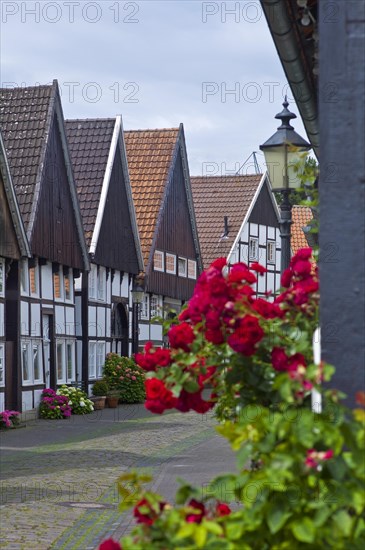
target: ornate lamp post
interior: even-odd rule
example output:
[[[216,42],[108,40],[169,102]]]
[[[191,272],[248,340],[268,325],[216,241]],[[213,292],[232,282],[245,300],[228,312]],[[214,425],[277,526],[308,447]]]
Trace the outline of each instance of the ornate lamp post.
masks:
[[[139,306],[143,299],[144,293],[144,288],[141,283],[140,279],[136,278],[131,292],[132,296],[132,353],[137,353],[139,345]]]
[[[282,201],[280,207],[280,232],[282,244],[281,261],[281,269],[282,273],[289,266],[291,254],[291,241],[292,207],[289,196],[292,189],[300,188],[300,181],[294,170],[294,165],[299,161],[301,153],[309,150],[313,147],[298,134],[294,130],[289,121],[297,116],[288,110],[288,103],[286,95],[283,105],[283,110],[274,117],[282,121],[277,130],[260,148],[264,153],[265,160],[269,174],[271,184],[273,192],[280,192],[282,196]]]

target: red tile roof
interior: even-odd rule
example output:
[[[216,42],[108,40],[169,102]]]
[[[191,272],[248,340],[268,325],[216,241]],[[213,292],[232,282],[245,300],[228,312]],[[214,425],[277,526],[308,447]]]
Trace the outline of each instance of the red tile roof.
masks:
[[[260,183],[263,175],[237,175],[235,176],[218,176],[196,177],[191,178],[195,212],[197,221],[198,232],[204,269],[208,267],[213,260],[221,256],[226,257],[229,253]],[[224,238],[224,216],[228,216],[228,236]]]
[[[309,247],[304,231],[303,233],[303,228],[306,227],[313,218],[313,215],[310,208],[306,206],[294,205],[292,209],[292,218],[293,222],[291,230],[291,244],[292,254],[294,255],[299,249]]]
[[[130,179],[144,261],[147,268],[152,245],[152,241],[168,178],[179,133],[179,128],[165,129],[125,131],[125,141]]]

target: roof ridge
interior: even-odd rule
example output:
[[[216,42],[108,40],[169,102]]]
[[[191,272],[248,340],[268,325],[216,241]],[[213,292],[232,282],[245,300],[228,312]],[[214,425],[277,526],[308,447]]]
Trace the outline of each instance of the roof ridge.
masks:
[[[3,92],[9,91],[10,92],[16,90],[18,91],[23,90],[34,90],[44,88],[52,88],[54,84],[54,80],[51,84],[42,84],[31,86],[27,86],[7,87],[0,87],[0,91]]]
[[[81,118],[69,119],[65,119],[65,122],[96,122],[115,121],[116,119],[116,117],[106,117],[104,118]]]
[[[149,128],[145,129],[129,130],[124,130],[124,134],[125,133],[135,132],[133,133],[141,132],[153,132],[160,131],[158,132],[165,131],[179,131],[179,127],[174,127],[168,128],[164,127],[166,128],[153,128],[155,129]]]
[[[259,173],[261,174],[247,174],[243,175],[239,174],[225,175],[212,175],[214,174],[202,176],[195,176],[191,175],[190,178],[193,179],[202,179],[207,178],[205,179],[212,178],[239,178],[256,177],[261,179],[263,175],[263,173]]]

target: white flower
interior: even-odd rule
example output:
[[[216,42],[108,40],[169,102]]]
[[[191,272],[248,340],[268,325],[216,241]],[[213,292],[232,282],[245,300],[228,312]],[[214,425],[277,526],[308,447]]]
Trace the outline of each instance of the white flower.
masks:
[[[81,407],[85,407],[85,403],[82,401],[80,401],[80,405]]]

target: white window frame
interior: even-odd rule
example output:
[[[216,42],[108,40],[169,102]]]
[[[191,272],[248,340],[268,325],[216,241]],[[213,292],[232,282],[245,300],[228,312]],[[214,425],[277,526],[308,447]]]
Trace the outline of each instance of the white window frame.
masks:
[[[21,295],[24,295],[29,296],[29,279],[28,260],[26,259],[22,260],[21,259],[20,268],[20,279]]]
[[[162,297],[159,295],[152,294],[150,300],[150,313],[151,319],[158,316],[162,316],[163,313],[162,308]]]
[[[42,343],[41,339],[25,339],[21,341],[21,360],[22,382],[22,386],[29,386],[34,385],[43,384],[44,380],[43,367],[43,350]],[[33,351],[36,346],[38,349],[38,353],[39,369],[40,377],[35,379],[34,358]],[[24,346],[26,349],[26,354],[25,354],[28,364],[29,379],[24,380],[24,363],[23,365],[24,357],[23,351]]]
[[[4,297],[5,295],[5,260],[2,258],[0,258],[0,297]]]
[[[270,240],[268,240],[267,243],[267,263],[270,264],[275,264],[276,262],[276,241]],[[272,253],[272,258],[271,256]],[[271,251],[271,255],[270,253]]]
[[[89,379],[96,379],[96,346],[97,342],[95,341],[89,341],[88,352],[88,360],[89,366],[88,364],[89,374]]]
[[[101,302],[105,302],[106,300],[106,268],[102,266],[99,266],[97,278],[97,300]]]
[[[144,294],[144,295],[138,309],[139,313],[139,319],[142,320],[149,320],[150,316],[150,298],[149,294]]]
[[[5,385],[5,345],[1,343],[0,344],[0,387],[4,387]]]
[[[66,382],[66,369],[65,340],[61,339],[56,339],[56,383],[59,384],[65,384]],[[58,347],[61,346],[62,350],[61,365],[61,369],[62,375],[63,376],[59,377],[59,366]]]
[[[183,257],[178,257],[178,276],[186,278],[187,276],[187,259]],[[183,262],[184,268],[185,269],[181,269],[181,262]]]
[[[249,261],[258,261],[259,257],[259,241],[257,237],[250,237],[249,240],[248,248],[249,250]],[[253,254],[252,251],[251,243],[255,243],[255,249]]]
[[[154,254],[153,263],[153,270],[156,271],[160,272],[164,272],[165,268],[164,261],[164,252],[159,250],[155,250]],[[156,267],[156,257],[158,257],[160,258],[162,267]]]
[[[96,374],[99,379],[103,376],[103,368],[105,360],[106,352],[105,354],[106,348],[105,350],[106,346],[105,342],[102,342],[98,341],[96,347]]]
[[[191,279],[196,280],[197,278],[197,262],[194,260],[188,259],[188,278]]]
[[[67,383],[69,383],[74,382],[76,378],[75,373],[75,341],[73,340],[66,340],[65,356],[66,364],[66,377]],[[68,354],[68,350],[70,346],[71,350],[71,366],[72,364],[71,371],[71,376],[69,376],[69,375],[68,366],[69,368],[68,359],[69,359]]]
[[[166,269],[166,273],[176,275],[176,261],[177,259],[175,254],[166,253],[165,263]],[[168,260],[172,260],[174,266],[172,270],[168,268]]]
[[[58,302],[63,302],[64,300],[64,287],[63,272],[63,268],[60,264],[59,267],[58,272],[54,272],[52,278],[53,286],[54,300]],[[56,274],[59,278],[59,282],[60,296],[58,297],[56,296],[55,279]]]
[[[89,271],[88,277],[88,281],[89,285],[88,294],[89,299],[96,300],[97,292],[97,267],[95,264],[91,264],[90,273]]]
[[[37,258],[33,267],[28,266],[29,284],[29,292],[31,296],[35,297],[39,297],[40,295],[40,272]],[[35,292],[32,291],[31,284],[30,270],[34,269],[34,274],[35,288],[36,286]]]

